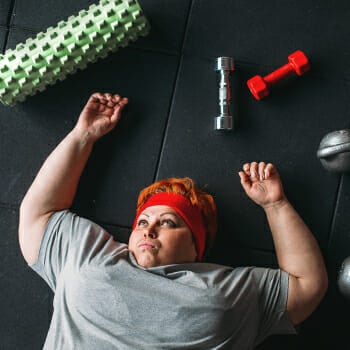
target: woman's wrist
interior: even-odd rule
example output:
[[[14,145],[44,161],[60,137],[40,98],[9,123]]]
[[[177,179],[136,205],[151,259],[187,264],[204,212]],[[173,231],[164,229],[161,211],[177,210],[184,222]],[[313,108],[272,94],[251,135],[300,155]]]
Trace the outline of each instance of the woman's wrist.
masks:
[[[274,211],[282,209],[290,204],[288,200],[284,195],[282,198],[278,200],[273,202],[267,203],[263,205],[262,206],[265,211],[266,212],[270,211]]]
[[[88,146],[88,147],[92,147],[97,140],[96,139],[88,130],[81,130],[76,127],[70,132],[69,136],[74,140],[74,141],[78,143],[83,147]]]

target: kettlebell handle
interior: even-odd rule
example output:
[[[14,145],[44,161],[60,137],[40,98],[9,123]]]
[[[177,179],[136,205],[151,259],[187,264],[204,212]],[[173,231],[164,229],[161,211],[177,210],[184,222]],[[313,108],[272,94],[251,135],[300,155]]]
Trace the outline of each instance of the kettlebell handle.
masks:
[[[336,145],[323,148],[318,150],[317,153],[317,157],[320,158],[326,158],[330,156],[337,155],[337,154],[350,151],[350,143],[343,143],[345,144]]]

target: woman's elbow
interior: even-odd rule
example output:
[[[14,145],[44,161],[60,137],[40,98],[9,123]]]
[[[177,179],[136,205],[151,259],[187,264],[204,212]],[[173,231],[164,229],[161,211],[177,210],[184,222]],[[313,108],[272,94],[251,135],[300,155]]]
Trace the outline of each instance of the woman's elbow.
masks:
[[[327,292],[328,288],[328,276],[326,272],[318,274],[317,278],[314,278],[307,281],[302,281],[299,279],[295,279],[292,283],[292,289],[289,289],[288,298],[288,310],[289,316],[293,324],[297,325],[301,323],[309,317],[317,308],[320,304],[324,298]]]

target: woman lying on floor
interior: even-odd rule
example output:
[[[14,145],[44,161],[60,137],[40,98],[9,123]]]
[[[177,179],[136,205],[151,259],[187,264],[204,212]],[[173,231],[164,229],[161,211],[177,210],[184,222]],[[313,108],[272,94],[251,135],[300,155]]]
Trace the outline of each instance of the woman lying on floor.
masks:
[[[26,261],[48,284],[55,294],[53,314],[44,349],[118,350],[125,349],[252,349],[273,333],[295,333],[295,326],[307,318],[321,302],[327,288],[327,274],[321,253],[314,237],[285,196],[279,175],[274,165],[254,162],[245,164],[239,174],[242,186],[249,197],[264,209],[271,230],[279,265],[278,269],[250,267],[228,267],[204,262],[206,253],[212,244],[217,228],[216,207],[212,196],[198,188],[190,178],[172,178],[159,181],[142,190],[138,199],[136,215],[128,245],[117,242],[102,228],[90,220],[78,216],[70,211],[81,174],[96,141],[115,127],[128,100],[117,95],[95,93],[91,96],[81,114],[76,125],[46,160],[24,198],[20,210],[19,237],[21,249]]]

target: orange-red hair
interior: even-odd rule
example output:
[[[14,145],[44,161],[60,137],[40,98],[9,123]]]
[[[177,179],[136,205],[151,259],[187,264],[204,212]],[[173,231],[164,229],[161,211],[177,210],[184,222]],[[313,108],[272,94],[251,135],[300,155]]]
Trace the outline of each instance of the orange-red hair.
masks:
[[[136,214],[145,203],[153,194],[161,192],[171,192],[183,195],[188,198],[192,205],[198,208],[202,215],[204,224],[206,228],[206,254],[212,246],[217,230],[217,210],[215,202],[212,196],[199,188],[192,179],[188,177],[181,178],[171,177],[173,178],[164,179],[153,183],[140,191],[137,202]]]

